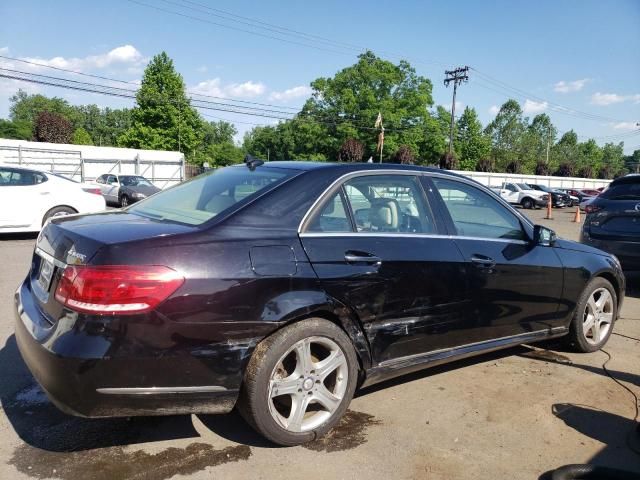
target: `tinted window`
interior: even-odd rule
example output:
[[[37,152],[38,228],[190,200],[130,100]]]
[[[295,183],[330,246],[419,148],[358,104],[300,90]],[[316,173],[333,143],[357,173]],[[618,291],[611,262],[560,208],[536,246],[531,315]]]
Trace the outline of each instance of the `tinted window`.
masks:
[[[341,192],[337,191],[324,205],[315,216],[307,231],[314,232],[352,232],[351,226],[342,197]]]
[[[23,170],[0,169],[0,186],[31,186],[45,182],[47,179],[42,173]]]
[[[116,176],[112,175],[109,175],[107,178],[107,183],[111,184],[112,183],[117,183],[117,179]]]
[[[181,222],[193,225],[199,225],[209,220],[242,200],[255,196],[267,188],[278,184],[294,175],[296,171],[272,168],[260,167],[251,172],[246,166],[224,168],[212,171],[159,193],[130,207],[128,211],[139,215]]]
[[[488,194],[470,185],[460,182],[437,178],[433,179],[450,215],[458,235],[485,238],[526,239],[520,223],[516,216],[501,204]]]
[[[508,190],[512,192],[516,192],[517,190],[514,185],[510,184],[506,184],[505,187],[506,190]]]
[[[105,182],[105,175],[102,175],[96,179],[96,183],[104,184]]]
[[[153,186],[148,180],[141,176],[120,176],[119,180],[122,185],[127,186]]]
[[[431,212],[426,204],[422,190],[417,179],[413,176],[395,175],[373,175],[357,177],[346,182],[344,186],[347,198],[353,212],[357,230],[359,232],[425,233],[435,233],[435,226]]]
[[[616,185],[612,185],[602,193],[599,195],[603,198],[611,200],[640,200],[640,180],[635,183],[621,183]]]

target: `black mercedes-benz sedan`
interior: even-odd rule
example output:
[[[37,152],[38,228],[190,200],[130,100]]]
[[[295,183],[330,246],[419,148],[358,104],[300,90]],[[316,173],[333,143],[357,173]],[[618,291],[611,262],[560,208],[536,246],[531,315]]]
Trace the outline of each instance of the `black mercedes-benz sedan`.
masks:
[[[581,242],[601,249],[616,255],[620,260],[625,271],[634,272],[640,272],[640,174],[631,174],[615,179],[606,190],[592,200],[585,208],[587,215],[581,231]]]
[[[37,239],[31,270],[15,296],[17,342],[26,364],[53,402],[66,412],[90,417],[230,412],[235,406],[255,429],[277,444],[292,445],[310,441],[326,433],[341,418],[357,388],[440,363],[514,345],[562,336],[580,352],[592,352],[603,346],[611,334],[626,289],[618,259],[595,248],[557,238],[551,230],[533,224],[488,189],[464,177],[444,171],[404,165],[251,161],[247,164],[212,171],[118,211],[54,218]]]

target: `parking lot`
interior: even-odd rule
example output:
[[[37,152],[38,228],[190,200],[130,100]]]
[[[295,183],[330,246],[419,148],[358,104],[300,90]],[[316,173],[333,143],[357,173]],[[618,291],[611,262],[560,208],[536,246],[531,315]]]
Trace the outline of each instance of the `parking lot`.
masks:
[[[91,420],[66,416],[51,405],[32,379],[21,358],[14,340],[12,294],[29,268],[35,235],[0,238],[0,391],[3,413],[0,419],[0,478],[113,479],[117,478],[162,479],[183,476],[191,478],[279,478],[283,479],[318,478],[522,479],[538,478],[549,470],[571,463],[596,463],[640,472],[640,456],[629,447],[640,450],[640,436],[633,433],[636,400],[630,391],[640,394],[640,292],[637,279],[631,279],[621,317],[604,353],[574,354],[555,344],[518,347],[438,367],[366,389],[358,394],[340,425],[325,438],[302,447],[279,448],[263,440],[235,414],[223,416],[192,416]],[[552,227],[562,238],[577,239],[580,226],[572,221],[574,210],[555,210],[553,220],[544,220],[545,210],[525,211],[534,221]],[[614,382],[601,366],[607,361],[607,370],[629,390]]]

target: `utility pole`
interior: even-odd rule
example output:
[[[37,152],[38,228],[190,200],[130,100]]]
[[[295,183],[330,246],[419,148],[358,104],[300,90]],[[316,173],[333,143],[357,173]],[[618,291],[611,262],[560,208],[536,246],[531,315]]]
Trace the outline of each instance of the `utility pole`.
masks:
[[[548,167],[549,163],[549,157],[550,143],[551,129],[549,126],[548,131],[547,140],[546,159],[546,164]]]
[[[449,147],[449,154],[452,155],[453,143],[453,138],[455,115],[455,104],[457,87],[460,83],[468,81],[468,76],[469,66],[460,67],[450,71],[449,70],[445,71],[445,76],[444,84],[447,88],[452,81],[454,85],[453,90],[453,96],[451,114],[450,136]]]

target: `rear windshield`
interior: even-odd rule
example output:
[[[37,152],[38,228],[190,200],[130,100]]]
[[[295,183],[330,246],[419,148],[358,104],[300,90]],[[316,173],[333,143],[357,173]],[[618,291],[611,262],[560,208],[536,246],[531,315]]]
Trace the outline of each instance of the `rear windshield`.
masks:
[[[635,183],[623,183],[611,186],[604,191],[600,195],[601,198],[605,198],[611,200],[640,200],[640,178],[639,181]]]
[[[257,196],[260,192],[277,185],[294,176],[296,171],[282,169],[259,167],[252,171],[245,166],[233,166],[212,171],[159,193],[130,207],[128,212],[152,218],[175,221],[192,225],[201,225],[227,209],[244,200]]]

